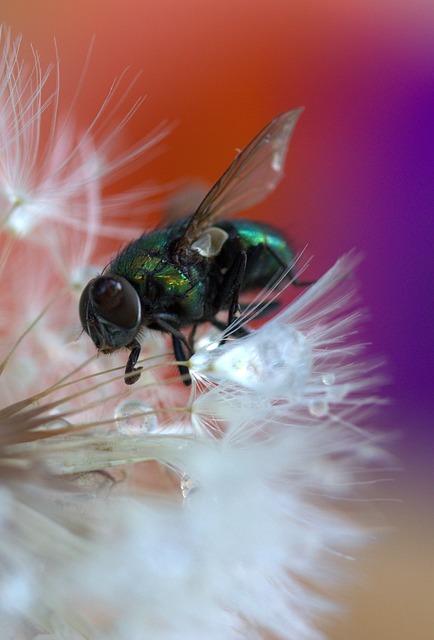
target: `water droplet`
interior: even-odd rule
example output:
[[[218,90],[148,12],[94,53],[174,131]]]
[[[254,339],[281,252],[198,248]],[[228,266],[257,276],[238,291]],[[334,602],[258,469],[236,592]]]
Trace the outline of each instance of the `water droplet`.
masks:
[[[203,350],[211,352],[217,348],[218,348],[222,336],[222,332],[217,329],[213,327],[195,339],[195,356],[199,352]]]
[[[54,417],[50,420],[48,420],[45,424],[41,426],[36,428],[35,430],[40,431],[48,431],[63,430],[68,430],[73,427],[68,421],[62,418]]]
[[[186,499],[189,497],[190,492],[197,488],[198,484],[186,473],[183,473],[182,478],[181,476],[180,486],[183,498]]]
[[[134,400],[131,399],[122,401],[118,404],[115,410],[114,415],[116,421],[116,425],[119,432],[125,435],[138,435],[144,433],[151,433],[157,430],[158,421],[152,407],[142,400]]]
[[[324,375],[323,373],[322,380],[323,384],[329,386],[334,384],[336,379],[336,377],[334,373],[325,373]]]
[[[310,414],[316,417],[324,417],[328,412],[329,408],[329,404],[324,400],[317,400],[310,403],[309,410]]]

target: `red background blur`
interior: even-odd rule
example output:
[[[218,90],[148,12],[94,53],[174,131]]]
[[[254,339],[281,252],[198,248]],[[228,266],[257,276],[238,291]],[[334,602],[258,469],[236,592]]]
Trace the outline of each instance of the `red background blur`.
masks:
[[[38,50],[44,63],[54,60],[56,38],[61,68],[61,88],[64,102],[73,97],[94,35],[95,39],[85,80],[77,105],[78,119],[85,126],[96,113],[113,80],[129,67],[129,78],[142,71],[131,91],[131,105],[137,96],[146,95],[146,101],[125,129],[125,144],[135,142],[164,119],[177,125],[163,146],[165,152],[133,173],[134,184],[150,180],[163,184],[183,177],[201,178],[211,184],[234,158],[234,149],[243,147],[270,119],[282,111],[302,105],[306,107],[291,144],[284,182],[268,201],[248,214],[252,217],[272,219],[314,257],[307,275],[315,279],[340,256],[355,246],[366,255],[360,273],[364,301],[372,313],[367,335],[374,353],[386,355],[392,383],[386,390],[392,401],[377,418],[382,429],[401,434],[397,446],[403,469],[390,494],[403,499],[402,505],[385,505],[398,529],[376,553],[363,593],[358,592],[355,615],[337,625],[332,636],[356,640],[426,638],[434,637],[434,624],[430,610],[433,551],[432,547],[433,505],[432,494],[434,437],[432,427],[434,396],[433,284],[434,54],[434,4],[427,0],[385,2],[262,0],[77,0],[70,2],[58,0],[0,1],[0,18]]]

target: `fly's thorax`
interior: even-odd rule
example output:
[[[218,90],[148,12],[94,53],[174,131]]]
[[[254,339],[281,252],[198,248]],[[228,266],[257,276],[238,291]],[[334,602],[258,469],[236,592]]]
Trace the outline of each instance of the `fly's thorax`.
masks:
[[[204,306],[205,288],[205,274],[199,265],[182,266],[174,264],[161,256],[148,255],[144,256],[137,256],[129,262],[128,276],[139,296],[142,307],[142,323],[151,326],[154,322],[155,317],[161,314],[168,314],[179,317],[179,326],[184,326],[202,318]]]

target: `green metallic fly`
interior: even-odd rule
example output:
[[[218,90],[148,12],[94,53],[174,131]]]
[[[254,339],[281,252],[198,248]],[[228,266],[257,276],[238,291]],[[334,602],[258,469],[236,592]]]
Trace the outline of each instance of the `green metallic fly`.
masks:
[[[240,311],[239,294],[269,285],[284,273],[297,286],[311,284],[296,280],[290,268],[294,253],[283,234],[268,225],[246,220],[220,220],[261,201],[274,189],[281,179],[289,142],[301,109],[283,113],[271,121],[239,154],[204,199],[192,216],[143,235],[129,244],[104,270],[102,274],[89,282],[81,295],[79,310],[82,326],[100,352],[107,354],[126,346],[131,351],[125,369],[125,382],[132,385],[140,378],[141,367],[135,367],[141,352],[140,335],[143,329],[157,330],[171,335],[175,358],[184,363],[194,352],[193,336],[197,324],[209,323],[223,330],[236,319]],[[178,367],[186,385],[191,383],[187,366],[179,363]],[[216,317],[223,310],[228,312],[226,323]],[[188,340],[182,330],[187,327],[193,327]],[[235,335],[245,335],[246,331],[241,329]]]

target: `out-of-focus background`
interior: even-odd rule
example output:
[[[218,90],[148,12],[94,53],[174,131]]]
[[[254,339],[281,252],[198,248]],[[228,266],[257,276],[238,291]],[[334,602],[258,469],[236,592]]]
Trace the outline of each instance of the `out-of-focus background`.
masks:
[[[379,427],[394,434],[393,449],[399,455],[401,472],[384,474],[395,481],[377,494],[398,499],[379,504],[391,532],[365,555],[362,581],[344,593],[352,611],[329,627],[330,638],[352,640],[428,640],[434,637],[434,502],[433,497],[434,321],[434,223],[434,4],[429,0],[402,1],[368,0],[364,2],[287,0],[77,0],[68,3],[57,0],[0,0],[0,19],[23,37],[27,56],[29,41],[40,53],[43,64],[55,58],[55,37],[60,60],[63,103],[72,100],[94,37],[87,71],[77,103],[78,121],[85,126],[98,109],[113,80],[129,68],[124,86],[141,71],[126,102],[131,105],[140,94],[147,97],[124,131],[125,144],[135,142],[163,120],[176,124],[157,158],[134,171],[133,184],[148,181],[161,184],[187,177],[213,183],[243,146],[276,114],[301,105],[305,107],[290,149],[285,180],[274,195],[248,215],[259,219],[272,218],[302,248],[308,244],[305,256],[315,255],[306,275],[318,278],[339,256],[356,246],[366,257],[360,269],[363,297],[372,317],[366,334],[373,352],[387,357],[391,384],[385,389],[392,402],[378,413]]]

